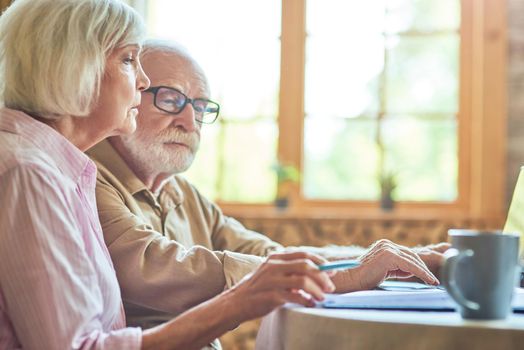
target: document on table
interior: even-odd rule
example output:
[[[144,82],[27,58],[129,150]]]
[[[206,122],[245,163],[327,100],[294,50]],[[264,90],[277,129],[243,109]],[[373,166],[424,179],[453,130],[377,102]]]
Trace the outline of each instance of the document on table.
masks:
[[[379,285],[376,289],[380,290],[397,291],[409,291],[414,292],[412,291],[429,290],[434,290],[436,289],[445,290],[442,285],[435,286],[422,283],[415,282],[393,281],[385,281]]]
[[[430,311],[452,311],[456,309],[456,305],[447,292],[440,287],[429,286],[419,283],[388,281],[379,286],[377,290],[363,291],[341,294],[330,294],[326,295],[326,299],[321,303],[321,307],[330,308],[363,309],[368,309]],[[513,311],[524,312],[524,289],[516,288],[513,300]]]

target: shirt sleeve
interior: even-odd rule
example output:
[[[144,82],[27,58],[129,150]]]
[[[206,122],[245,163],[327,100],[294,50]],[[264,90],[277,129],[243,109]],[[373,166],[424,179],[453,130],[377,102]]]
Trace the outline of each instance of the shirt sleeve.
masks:
[[[104,332],[101,317],[103,313],[103,293],[98,286],[96,272],[88,257],[71,204],[71,194],[66,192],[61,181],[50,172],[36,166],[23,166],[13,168],[0,176],[0,240],[0,280],[4,306],[13,330],[24,349],[139,349],[141,344],[141,329],[129,328]]]
[[[226,250],[230,250],[246,254],[250,254],[264,257],[273,252],[284,248],[278,243],[270,239],[266,236],[246,228],[238,221],[230,217],[223,215],[220,209],[213,204],[210,204],[216,212],[218,224],[212,235],[213,246],[217,249]]]
[[[224,215],[218,206],[201,195],[196,188],[188,184],[190,188],[192,199],[199,203],[197,207],[204,211],[204,217],[209,218],[210,224],[213,226],[212,231],[212,242],[214,249],[232,251],[240,253],[265,257],[272,252],[283,249],[283,246],[264,235],[248,229],[235,219]]]
[[[128,208],[133,206],[132,199],[128,199],[99,173],[96,190],[98,211],[106,243],[109,249],[118,277],[124,300],[133,304],[169,313],[178,314],[220,293],[226,288],[235,284],[248,273],[254,270],[263,260],[259,257],[233,252],[213,251],[202,246],[186,247],[154,230],[139,216]],[[135,213],[140,209],[134,208]]]
[[[283,246],[264,235],[248,229],[236,220],[223,214],[219,207],[200,194],[196,188],[185,182],[191,192],[192,200],[198,202],[197,208],[205,212],[203,216],[207,218],[213,226],[212,233],[212,243],[214,248],[218,250],[229,250],[245,254],[250,254],[258,256],[266,256],[273,252],[280,251],[286,251],[290,252],[294,251],[307,252],[321,256],[329,260],[337,260],[355,258],[363,254],[367,249],[355,245],[345,246],[330,245],[322,247],[304,246]]]

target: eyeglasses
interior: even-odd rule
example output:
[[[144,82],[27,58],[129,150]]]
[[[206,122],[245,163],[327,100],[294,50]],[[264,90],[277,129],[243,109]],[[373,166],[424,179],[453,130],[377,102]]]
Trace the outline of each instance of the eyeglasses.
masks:
[[[149,87],[145,92],[149,92],[154,94],[154,105],[159,109],[170,114],[177,115],[183,111],[187,104],[191,104],[195,112],[195,120],[201,123],[211,124],[216,120],[219,114],[220,107],[218,103],[205,99],[198,98],[192,99],[188,97],[183,93],[175,88],[164,86]]]

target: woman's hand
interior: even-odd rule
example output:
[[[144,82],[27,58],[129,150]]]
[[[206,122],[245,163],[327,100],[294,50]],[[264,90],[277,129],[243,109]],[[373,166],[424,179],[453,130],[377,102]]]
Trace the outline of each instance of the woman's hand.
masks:
[[[345,292],[370,289],[375,287],[387,278],[408,278],[414,276],[420,279],[425,283],[435,285],[439,284],[438,280],[415,251],[404,246],[396,244],[388,240],[383,239],[376,242],[363,255],[359,257],[361,264],[359,267],[339,272],[332,278],[336,286],[336,292],[340,293]]]
[[[209,300],[183,313],[170,322],[144,331],[142,338],[142,349],[170,348],[175,349],[198,349],[217,337],[232,329],[242,322],[265,315],[277,307],[287,302],[293,302],[308,306],[313,306],[315,300],[323,300],[324,292],[332,292],[335,288],[328,274],[320,271],[317,265],[327,261],[313,254],[302,252],[273,254],[256,270],[232,288]]]
[[[264,263],[251,274],[247,276],[237,285],[223,294],[224,297],[229,298],[232,306],[238,314],[238,323],[251,319],[263,316],[279,306],[287,302],[297,303],[306,306],[314,306],[316,301],[324,300],[324,293],[333,292],[335,287],[331,280],[329,274],[319,270],[317,265],[328,261],[313,254],[302,252],[294,252],[292,253],[277,253],[270,255]]]

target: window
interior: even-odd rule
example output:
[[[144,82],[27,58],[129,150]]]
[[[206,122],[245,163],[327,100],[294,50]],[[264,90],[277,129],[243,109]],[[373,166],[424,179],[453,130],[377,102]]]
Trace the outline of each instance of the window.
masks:
[[[278,159],[301,170],[300,183],[291,185],[291,212],[314,212],[320,207],[332,211],[373,212],[380,194],[379,176],[394,174],[398,186],[394,198],[400,202],[398,213],[419,208],[421,213],[435,213],[493,217],[503,215],[503,170],[504,153],[505,103],[505,29],[504,4],[490,0],[378,0],[367,3],[338,0],[268,0],[264,1],[214,0],[134,0],[135,4],[145,12],[149,31],[154,36],[174,39],[186,46],[208,74],[214,100],[221,102],[221,115],[218,123],[204,126],[201,150],[187,176],[207,195],[217,200],[226,208],[235,209],[233,203],[252,204],[259,210],[261,204],[270,204],[278,191],[274,164]]]
[[[308,0],[307,5],[307,25],[305,81],[304,172],[303,191],[306,199],[375,200],[380,196],[379,176],[394,176],[397,183],[396,199],[416,201],[453,201],[457,199],[457,134],[460,7],[459,0],[436,0],[414,1],[407,0],[359,2],[340,0],[331,0],[328,7],[323,0]]]

